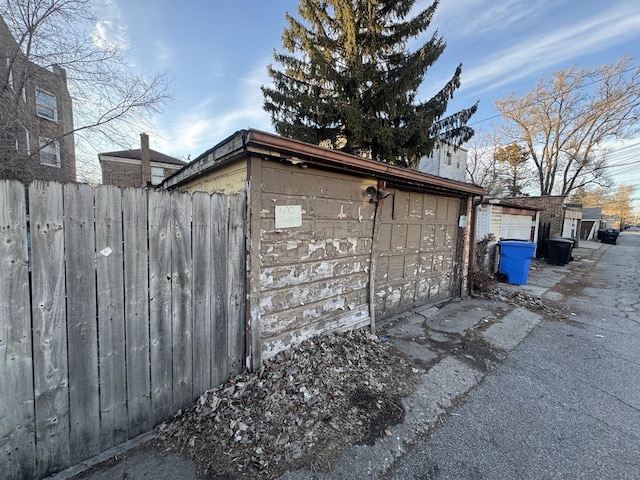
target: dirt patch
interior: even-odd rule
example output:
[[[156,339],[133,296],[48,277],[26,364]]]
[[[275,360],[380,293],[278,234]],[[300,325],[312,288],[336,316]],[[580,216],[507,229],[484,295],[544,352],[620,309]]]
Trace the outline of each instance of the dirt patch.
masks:
[[[373,444],[378,436],[391,434],[390,428],[405,418],[401,399],[413,390],[419,378],[419,372],[387,342],[363,330],[324,336],[312,339],[267,361],[259,372],[237,376],[221,386],[202,395],[195,404],[159,428],[158,444],[163,451],[184,453],[198,465],[198,475],[209,478],[215,475],[226,475],[230,478],[269,479],[278,477],[287,471],[307,467],[314,471],[329,470],[336,455],[347,446],[355,444]]]
[[[363,418],[367,419],[367,424],[362,424],[365,427],[366,435],[359,444],[374,445],[376,439],[384,435],[390,435],[389,427],[400,424],[404,420],[405,411],[400,397],[386,394],[373,394],[368,390],[359,389],[352,395],[352,404],[357,408],[371,413]]]
[[[459,359],[465,363],[482,372],[487,373],[507,357],[501,352],[496,350],[474,333],[467,335],[462,343],[452,353]]]
[[[576,259],[571,263],[572,271],[570,275],[568,276],[553,289],[568,297],[580,296],[585,288],[593,286],[593,281],[590,273],[595,265],[594,261],[590,259]]]

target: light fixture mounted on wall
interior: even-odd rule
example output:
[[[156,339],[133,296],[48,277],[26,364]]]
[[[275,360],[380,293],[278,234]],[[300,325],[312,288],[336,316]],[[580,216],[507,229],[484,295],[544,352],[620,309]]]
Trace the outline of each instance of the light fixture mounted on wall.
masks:
[[[374,186],[370,186],[366,188],[365,192],[371,203],[376,203],[383,199],[388,197],[393,194],[390,192]]]

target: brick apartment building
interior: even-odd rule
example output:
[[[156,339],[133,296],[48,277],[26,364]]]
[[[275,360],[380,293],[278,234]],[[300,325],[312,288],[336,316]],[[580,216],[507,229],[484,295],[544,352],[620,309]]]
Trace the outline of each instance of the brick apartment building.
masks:
[[[42,66],[29,61],[22,51],[3,19],[0,16],[0,102],[0,178],[13,178],[27,183],[35,179],[54,180],[63,182],[76,180],[76,167],[72,102],[67,86],[67,78],[65,70],[56,65]]]

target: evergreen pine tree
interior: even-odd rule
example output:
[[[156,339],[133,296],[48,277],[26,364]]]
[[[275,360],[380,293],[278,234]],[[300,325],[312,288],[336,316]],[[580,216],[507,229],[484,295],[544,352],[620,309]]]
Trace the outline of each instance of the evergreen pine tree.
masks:
[[[265,109],[270,115],[276,132],[284,136],[323,145],[405,167],[416,168],[420,157],[430,154],[437,139],[459,146],[470,139],[474,132],[466,124],[478,105],[444,117],[448,102],[460,85],[461,65],[457,68],[453,76],[433,98],[419,103],[415,97],[428,69],[445,50],[445,42],[436,33],[416,51],[410,52],[407,47],[409,40],[417,37],[428,28],[438,5],[438,0],[413,17],[408,16],[416,0],[300,0],[298,11],[301,21],[287,14],[288,25],[282,36],[285,53],[274,52],[274,60],[284,67],[281,71],[270,65],[267,69],[274,85],[262,87]]]

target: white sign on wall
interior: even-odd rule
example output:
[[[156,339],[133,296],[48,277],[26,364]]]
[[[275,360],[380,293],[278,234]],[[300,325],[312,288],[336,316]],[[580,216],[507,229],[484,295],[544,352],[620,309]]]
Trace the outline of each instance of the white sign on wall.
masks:
[[[302,226],[302,216],[301,205],[288,205],[284,206],[275,206],[275,228],[293,228]]]

